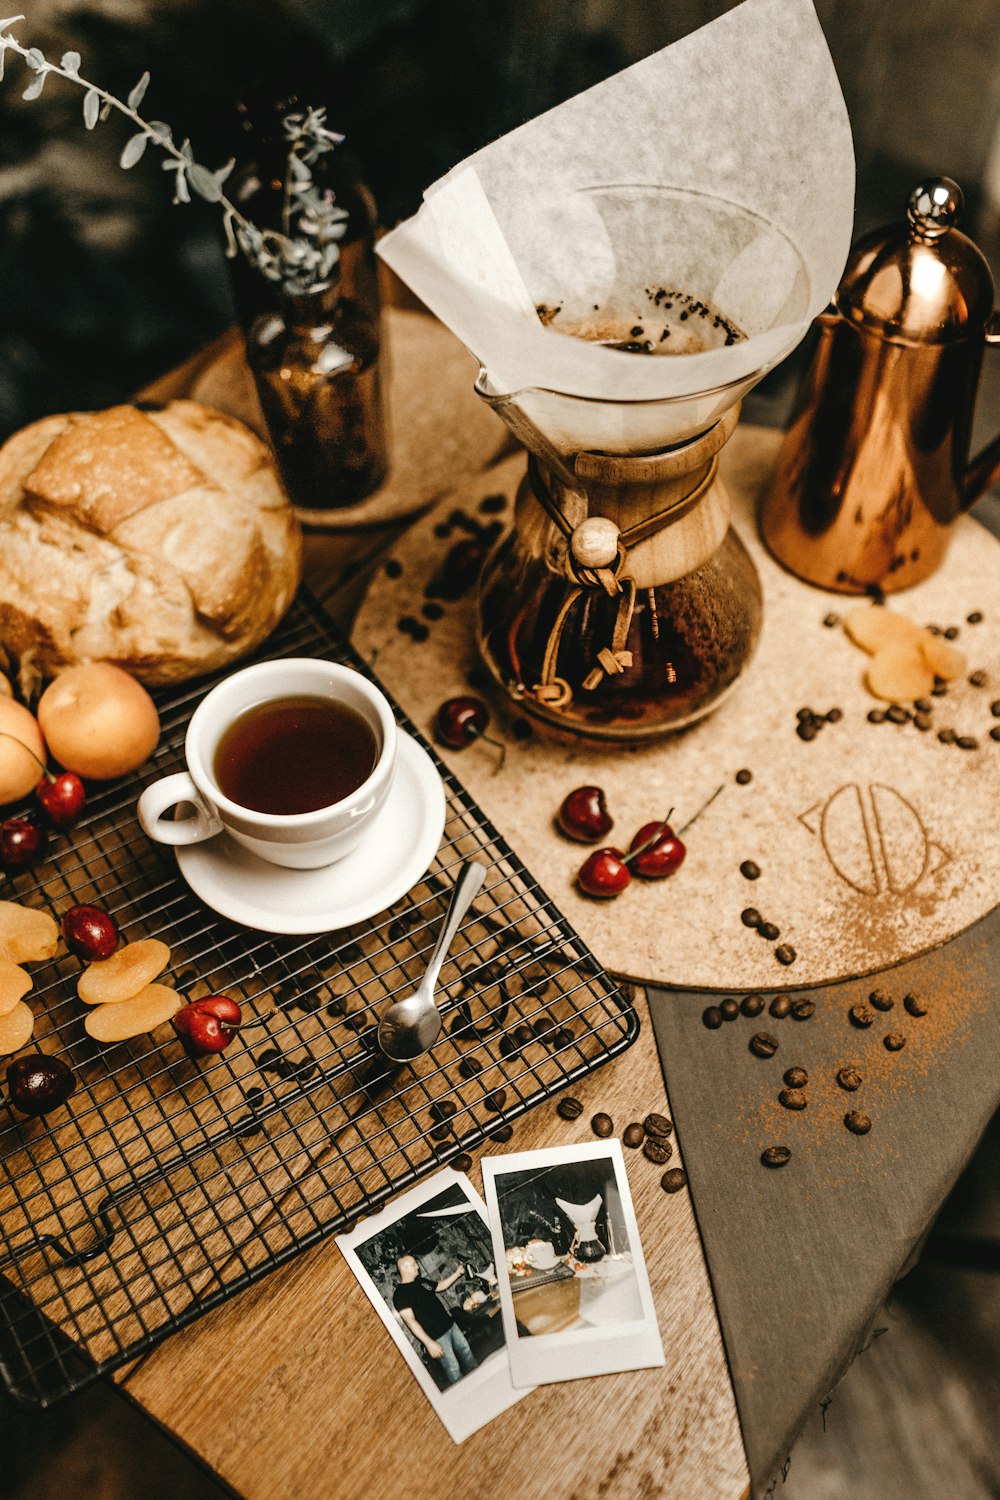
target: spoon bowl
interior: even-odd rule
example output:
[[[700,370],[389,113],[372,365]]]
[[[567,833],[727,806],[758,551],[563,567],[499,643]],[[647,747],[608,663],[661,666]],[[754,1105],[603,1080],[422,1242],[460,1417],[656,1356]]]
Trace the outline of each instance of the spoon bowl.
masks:
[[[378,1044],[383,1053],[393,1061],[402,1063],[415,1060],[432,1046],[441,1031],[442,1022],[435,998],[435,987],[442,964],[457,931],[473,900],[482,887],[487,872],[483,864],[470,860],[463,867],[454,888],[447,914],[422,980],[415,991],[390,1005],[380,1019],[377,1031]]]

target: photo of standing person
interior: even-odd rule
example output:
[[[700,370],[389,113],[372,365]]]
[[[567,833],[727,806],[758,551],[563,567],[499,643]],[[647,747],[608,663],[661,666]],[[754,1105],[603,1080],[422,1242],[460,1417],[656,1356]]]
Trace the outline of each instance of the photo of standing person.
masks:
[[[440,1371],[448,1386],[478,1367],[478,1361],[472,1351],[465,1336],[438,1295],[446,1291],[467,1273],[465,1266],[461,1263],[447,1276],[433,1283],[421,1275],[419,1263],[413,1255],[404,1255],[397,1260],[400,1282],[393,1294],[393,1305],[400,1314],[405,1325],[424,1347],[431,1359],[440,1362]]]

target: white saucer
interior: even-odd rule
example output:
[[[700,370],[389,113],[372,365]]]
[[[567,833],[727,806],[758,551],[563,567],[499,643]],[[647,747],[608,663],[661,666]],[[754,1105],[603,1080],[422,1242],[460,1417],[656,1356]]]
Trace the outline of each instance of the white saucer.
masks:
[[[332,865],[313,870],[295,870],[271,864],[250,853],[224,833],[201,843],[176,848],[178,870],[196,895],[218,913],[238,923],[267,932],[298,935],[339,930],[369,918],[391,906],[424,876],[439,848],[445,820],[445,786],[429,755],[411,736],[398,731],[396,774],[384,807],[359,848]]]

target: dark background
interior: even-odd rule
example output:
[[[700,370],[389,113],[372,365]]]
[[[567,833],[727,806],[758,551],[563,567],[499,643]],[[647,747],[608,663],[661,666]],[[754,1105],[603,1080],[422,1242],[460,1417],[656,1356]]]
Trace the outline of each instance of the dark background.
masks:
[[[347,131],[390,224],[416,207],[422,187],[483,142],[730,8],[717,0],[29,0],[15,34],[53,58],[75,46],[94,79],[125,93],[147,66],[152,73],[148,110],[191,138],[210,166],[245,151],[234,103],[249,78],[294,85],[329,105],[331,123]],[[13,62],[0,96],[0,435],[45,412],[111,403],[202,345],[234,317],[216,213],[201,205],[175,209],[153,153],[130,174],[116,167],[124,132],[116,125],[83,130],[78,92],[62,93],[50,82],[39,101],[24,103],[22,73]],[[861,1358],[796,1447],[783,1500],[997,1500],[1000,1490],[996,1413],[1000,1399],[1000,1184],[1000,1126],[997,1122],[939,1219],[939,1237],[895,1293],[883,1321],[890,1330]],[[853,121],[858,169],[857,230],[900,218],[908,189],[923,175],[948,173],[967,193],[965,227],[1000,270],[1000,0],[816,0]],[[0,1496],[8,1500],[218,1500],[224,1491],[103,1383],[46,1414],[27,1418],[0,1396]],[[769,376],[745,405],[753,421],[782,422],[807,350]],[[1000,352],[987,355],[976,426],[981,441],[1000,424]]]
[[[191,138],[197,158],[212,166],[249,151],[235,105],[253,86],[277,96],[293,86],[304,100],[327,104],[331,124],[344,131],[375,192],[386,226],[416,209],[423,188],[477,146],[730,8],[726,0],[425,0],[34,0],[13,33],[56,61],[69,46],[83,54],[83,73],[124,96],[146,67],[153,77],[143,110]],[[19,97],[29,75],[17,59],[0,91],[0,437],[47,411],[108,404],[180,360],[234,320],[216,210],[202,204],[175,208],[155,149],[129,174],[116,166],[128,126],[115,119],[89,133],[82,127],[80,90],[50,79],[39,101]],[[992,254],[1000,226],[1000,0],[906,0],[816,0],[851,112],[858,155],[858,229],[900,217],[908,189],[924,174],[945,172],[959,179],[967,196],[966,226]],[[768,378],[748,414],[759,420],[782,420],[799,369],[794,363]]]

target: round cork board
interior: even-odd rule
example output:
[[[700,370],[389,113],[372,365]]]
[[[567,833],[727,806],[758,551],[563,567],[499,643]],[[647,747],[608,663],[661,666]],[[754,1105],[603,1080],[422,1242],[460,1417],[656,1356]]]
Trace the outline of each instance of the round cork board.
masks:
[[[476,368],[467,351],[441,323],[417,312],[389,306],[383,312],[383,330],[388,371],[386,398],[388,406],[390,473],[377,491],[356,505],[323,514],[322,529],[339,531],[384,525],[419,512],[464,479],[476,475],[509,447],[512,441],[504,424],[471,390]],[[267,428],[246,361],[242,336],[237,331],[219,344],[216,357],[197,374],[188,394],[191,398],[235,416],[267,441]],[[308,526],[308,512],[299,515]]]
[[[862,684],[867,658],[826,615],[855,607],[859,601],[812,588],[779,568],[759,541],[755,519],[758,496],[774,465],[780,433],[740,426],[722,454],[722,471],[734,500],[733,522],[761,572],[766,619],[758,652],[738,685],[716,712],[691,729],[639,750],[518,739],[518,711],[485,683],[475,644],[473,595],[447,605],[421,642],[398,630],[400,617],[421,617],[425,586],[461,529],[441,535],[455,509],[489,522],[503,494],[507,516],[525,461],[518,455],[458,489],[399,539],[390,562],[376,573],[355,625],[355,645],[421,728],[432,735],[435,709],[444,698],[473,689],[488,696],[508,757],[498,772],[495,752],[483,742],[443,755],[606,967],[636,981],[718,989],[798,987],[868,974],[937,946],[996,906],[1000,884],[1000,744],[990,738],[992,702],[1000,698],[1000,542],[969,517],[957,524],[946,561],[935,576],[892,600],[893,606],[921,624],[957,625],[970,670],[988,674],[983,687],[960,680],[933,701],[932,730],[866,720],[876,702]],[[686,821],[718,785],[724,789],[686,836],[687,858],[675,875],[661,882],[637,881],[610,903],[579,895],[573,878],[588,850],[557,833],[552,818],[568,790],[588,782],[603,786],[615,825],[607,842],[627,845],[639,826],[675,808],[674,827]],[[797,954],[788,968],[776,962],[776,947],[740,920],[744,908],[755,907]],[[796,736],[796,711],[802,706],[844,713],[808,743]],[[974,751],[938,741],[943,726],[979,741]],[[739,866],[751,859],[762,871],[748,882]],[[746,786],[734,779],[743,767],[753,772]]]

